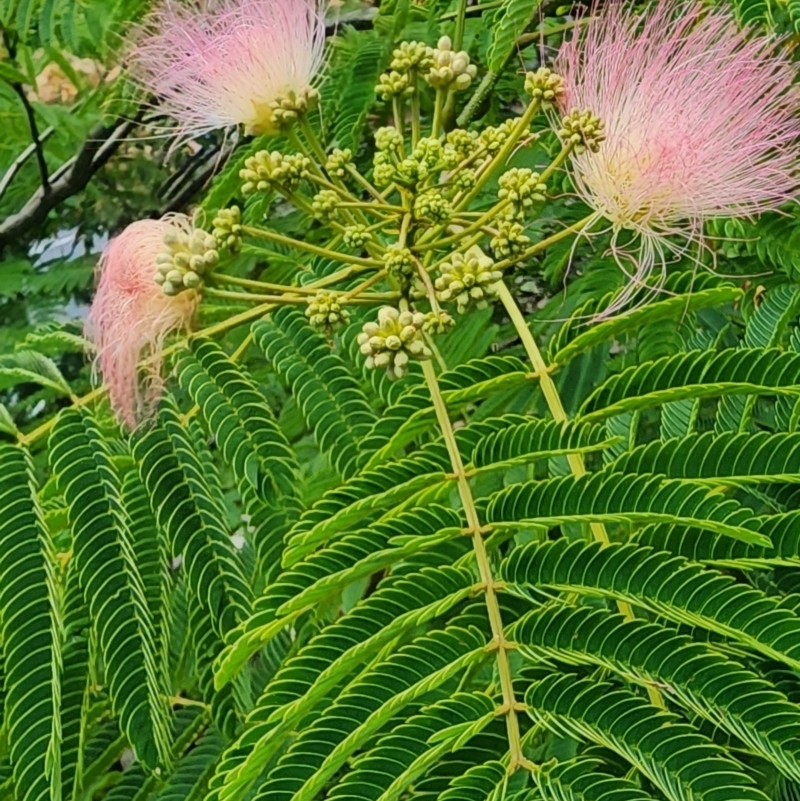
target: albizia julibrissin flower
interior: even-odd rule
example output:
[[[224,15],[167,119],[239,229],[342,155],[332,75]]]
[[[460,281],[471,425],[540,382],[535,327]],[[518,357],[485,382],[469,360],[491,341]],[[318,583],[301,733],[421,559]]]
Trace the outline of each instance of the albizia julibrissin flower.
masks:
[[[164,236],[171,233],[191,233],[191,222],[183,215],[174,215],[160,220],[144,220],[133,223],[109,243],[98,265],[99,279],[96,294],[86,321],[86,334],[96,347],[96,363],[108,388],[111,404],[119,419],[132,428],[151,411],[161,394],[163,383],[161,376],[163,340],[170,332],[188,326],[195,309],[198,295],[195,290],[186,290],[174,296],[167,296],[154,280],[157,256],[165,251]]]
[[[626,2],[610,2],[559,52],[554,67],[565,81],[560,110],[589,109],[605,124],[605,139],[596,153],[585,151],[572,157],[573,182],[580,197],[613,227],[612,250],[631,280],[613,308],[624,306],[656,269],[664,273],[667,262],[703,242],[703,222],[713,217],[749,217],[774,208],[797,195],[800,183],[796,150],[800,133],[797,94],[791,87],[795,72],[776,42],[741,32],[725,10],[705,10],[697,1],[661,0],[646,13],[637,16]],[[625,250],[619,246],[619,234],[625,229],[635,235]]]
[[[176,121],[178,136],[185,139],[219,128],[242,125],[251,134],[273,133],[278,128],[275,112],[284,103],[283,111],[301,110],[315,92],[311,85],[322,63],[325,37],[324,8],[319,0],[192,0],[185,2],[163,0],[134,35],[135,45],[129,54],[130,72],[136,82],[159,99],[160,109]]]

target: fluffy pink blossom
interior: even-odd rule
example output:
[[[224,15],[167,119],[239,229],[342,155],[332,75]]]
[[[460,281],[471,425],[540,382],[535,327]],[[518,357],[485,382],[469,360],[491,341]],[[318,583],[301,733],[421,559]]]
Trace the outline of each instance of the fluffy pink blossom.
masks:
[[[161,376],[163,340],[170,332],[188,326],[197,302],[197,293],[191,289],[171,297],[166,296],[154,279],[156,272],[156,257],[165,250],[163,238],[166,233],[176,231],[191,232],[191,222],[181,214],[158,220],[144,220],[133,223],[110,242],[98,265],[99,280],[95,297],[86,322],[86,334],[96,347],[96,363],[108,388],[111,404],[119,419],[132,428],[153,409],[161,394],[163,383]]]
[[[285,96],[304,97],[322,63],[325,35],[324,9],[319,0],[190,0],[186,2],[164,0],[146,19],[135,36],[136,44],[130,55],[131,74],[142,87],[159,98],[161,110],[176,120],[178,136],[193,137],[215,129],[243,125],[249,134],[272,133],[275,129],[271,103]]]
[[[606,137],[597,154],[588,151],[572,157],[573,182],[580,197],[613,227],[612,250],[631,281],[607,313],[623,307],[655,270],[664,275],[668,261],[703,243],[703,222],[709,218],[757,215],[795,197],[800,187],[797,152],[800,123],[797,94],[791,87],[795,72],[776,42],[740,31],[731,16],[721,8],[706,10],[697,1],[661,0],[647,14],[635,15],[630,3],[612,0],[559,52],[554,68],[566,81],[561,110],[589,109],[604,122]],[[633,243],[624,253],[618,240],[623,229],[634,233]]]

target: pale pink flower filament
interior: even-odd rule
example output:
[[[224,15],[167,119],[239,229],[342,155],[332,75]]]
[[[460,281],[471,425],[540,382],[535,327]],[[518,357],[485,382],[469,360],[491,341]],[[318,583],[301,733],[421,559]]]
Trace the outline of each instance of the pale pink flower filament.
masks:
[[[604,122],[606,137],[598,153],[585,152],[572,157],[573,182],[580,197],[613,227],[612,251],[621,265],[626,260],[633,263],[630,282],[606,314],[624,307],[656,270],[665,275],[668,262],[688,252],[692,244],[703,244],[703,223],[714,217],[752,217],[796,197],[800,184],[796,149],[800,127],[796,92],[791,88],[795,72],[775,42],[739,31],[728,12],[681,0],[661,0],[647,13],[637,17],[626,2],[610,2],[560,52],[553,67],[566,80],[561,110],[589,109]],[[617,242],[623,229],[635,234],[634,251],[625,252]]]
[[[141,86],[159,98],[161,110],[176,120],[180,138],[191,138],[215,129],[241,125],[251,134],[274,133],[275,125],[270,104],[285,96],[302,97],[312,86],[312,82],[322,63],[325,37],[324,9],[317,0],[192,0],[186,3],[163,0],[135,34],[136,44],[130,55],[131,74]]]
[[[133,223],[110,242],[98,265],[99,280],[96,294],[86,322],[86,333],[96,347],[96,363],[107,386],[112,407],[120,420],[132,428],[152,411],[162,391],[163,383],[161,375],[163,342],[168,333],[188,326],[199,298],[194,290],[188,290],[169,298],[154,280],[156,271],[156,257],[166,250],[163,239],[165,234],[176,230],[191,232],[191,222],[180,214],[159,220],[145,220]]]

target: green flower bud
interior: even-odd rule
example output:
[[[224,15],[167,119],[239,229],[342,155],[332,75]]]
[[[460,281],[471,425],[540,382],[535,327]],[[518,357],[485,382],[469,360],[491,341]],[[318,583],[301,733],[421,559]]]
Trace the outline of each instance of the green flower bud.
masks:
[[[323,220],[328,220],[332,218],[339,206],[341,199],[338,193],[333,190],[322,190],[315,195],[312,201],[312,208],[316,217]]]
[[[437,292],[437,299],[441,302],[455,302],[459,313],[463,314],[472,306],[484,308],[488,305],[488,301],[496,296],[495,284],[502,279],[502,272],[495,270],[493,260],[482,252],[477,246],[473,246],[464,254],[454,253],[449,261],[440,265],[440,275],[435,281],[434,285]]]
[[[402,42],[393,52],[393,57],[390,65],[390,69],[402,72],[415,68],[421,73],[427,72],[433,64],[432,49],[423,43],[414,41],[409,42]]]
[[[580,153],[588,149],[592,152],[598,152],[601,144],[606,139],[603,122],[589,110],[582,111],[575,109],[562,118],[562,127],[557,133],[565,144],[571,142],[575,148],[575,152]]]
[[[393,71],[381,74],[379,77],[379,81],[375,88],[375,91],[382,101],[387,101],[397,96],[405,96],[413,93],[413,87],[409,85],[409,78],[407,73],[401,73],[393,70]]]
[[[342,234],[344,246],[356,250],[363,248],[364,245],[372,239],[372,234],[367,229],[367,227],[361,224],[346,226]]]
[[[429,359],[432,354],[422,338],[422,328],[426,320],[426,315],[418,312],[400,311],[391,307],[384,307],[379,310],[377,323],[369,322],[364,325],[357,339],[361,351],[366,357],[367,368],[386,368],[392,378],[399,378],[405,375],[411,358],[422,360]]]
[[[346,166],[352,162],[352,152],[349,148],[341,149],[336,148],[328,156],[325,168],[329,175],[343,178],[346,173]]]
[[[425,220],[429,220],[435,222],[444,222],[448,220],[452,213],[452,208],[449,202],[443,195],[440,189],[432,188],[415,197],[413,212],[416,219]]]
[[[525,92],[534,99],[540,101],[542,108],[549,109],[565,91],[563,78],[545,67],[541,67],[537,70],[526,74],[524,86]]]
[[[339,296],[325,289],[318,291],[314,297],[309,299],[305,314],[312,326],[329,332],[340,324],[349,322],[350,316],[349,311],[343,307],[339,300]]]

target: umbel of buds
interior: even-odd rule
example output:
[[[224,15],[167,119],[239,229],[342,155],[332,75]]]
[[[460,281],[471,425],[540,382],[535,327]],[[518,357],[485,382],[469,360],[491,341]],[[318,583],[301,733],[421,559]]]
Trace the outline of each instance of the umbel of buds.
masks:
[[[290,125],[296,121],[299,116],[315,109],[319,102],[319,91],[313,87],[309,87],[299,92],[292,90],[270,102],[269,107],[272,113],[273,124],[278,128]]]
[[[422,331],[427,316],[421,312],[401,311],[392,307],[382,307],[378,313],[378,322],[367,322],[357,340],[361,351],[366,357],[366,367],[371,368],[386,368],[391,377],[400,378],[407,374],[410,359],[424,360],[429,359],[432,353],[422,338]]]
[[[500,219],[497,223],[497,233],[490,241],[490,246],[496,257],[500,259],[504,259],[518,254],[523,251],[530,242],[530,238],[524,233],[523,225],[510,219]]]
[[[270,152],[263,149],[245,161],[245,167],[238,173],[244,182],[242,188],[242,194],[247,195],[257,191],[266,191],[279,188],[288,193],[295,190],[310,164],[309,158],[298,154],[292,154],[284,155],[277,151]]]
[[[189,233],[176,228],[167,230],[162,238],[166,249],[156,257],[157,272],[154,277],[155,282],[161,286],[164,295],[173,296],[186,289],[196,289],[202,284],[202,276],[207,270],[214,267],[219,261],[216,237],[196,228]]]
[[[593,153],[598,153],[600,145],[606,138],[603,122],[589,110],[580,111],[574,108],[570,113],[563,117],[559,136],[565,143],[569,142],[574,145],[576,153],[581,153],[588,149]]]
[[[212,222],[213,228],[212,233],[218,244],[219,248],[226,248],[235,253],[239,251],[241,247],[241,212],[238,206],[220,209],[217,213]]]
[[[534,99],[540,101],[542,108],[549,109],[565,92],[564,78],[545,67],[541,67],[537,70],[526,74],[524,86],[525,92]]]
[[[425,80],[433,87],[461,91],[468,89],[477,73],[477,67],[470,63],[470,58],[466,51],[453,52],[450,37],[444,36],[439,39],[436,47],[432,52],[432,66],[425,76]]]
[[[335,294],[324,289],[318,291],[314,297],[309,300],[305,313],[311,325],[318,328],[329,330],[341,323],[348,323],[350,316],[348,310],[342,305]]]
[[[536,203],[545,201],[546,185],[539,181],[539,175],[528,168],[511,168],[501,175],[498,182],[499,186],[498,197],[502,200],[510,200],[511,217],[521,217]]]
[[[502,272],[494,269],[494,261],[482,252],[479,247],[473,246],[464,254],[454,252],[449,261],[440,265],[440,276],[434,281],[438,300],[442,302],[455,302],[459,313],[464,314],[469,307],[484,308],[488,305],[488,300],[496,296],[497,291],[494,285],[502,279]]]

